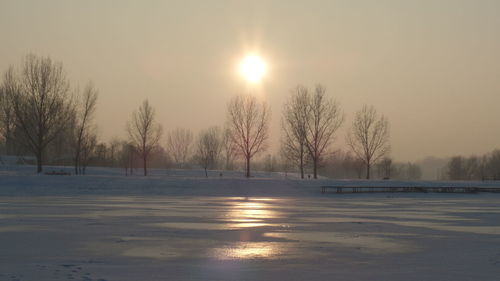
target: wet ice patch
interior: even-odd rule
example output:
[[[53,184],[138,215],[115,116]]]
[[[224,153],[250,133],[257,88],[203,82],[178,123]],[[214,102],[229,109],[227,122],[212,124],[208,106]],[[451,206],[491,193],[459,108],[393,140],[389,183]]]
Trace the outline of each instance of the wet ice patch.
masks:
[[[47,229],[41,226],[21,225],[12,225],[8,226],[0,226],[0,233],[3,232],[25,232],[40,231],[47,230]]]
[[[174,258],[182,256],[182,252],[175,248],[168,245],[160,245],[158,246],[153,246],[135,247],[125,250],[123,253],[124,256],[135,257],[158,258]]]
[[[265,237],[280,238],[296,241],[307,242],[333,243],[345,247],[358,248],[356,249],[372,252],[377,252],[400,253],[415,251],[416,249],[414,245],[410,243],[396,240],[396,239],[385,238],[367,235],[329,232],[317,232],[313,231],[309,232],[304,231],[302,232],[273,232],[264,234]]]

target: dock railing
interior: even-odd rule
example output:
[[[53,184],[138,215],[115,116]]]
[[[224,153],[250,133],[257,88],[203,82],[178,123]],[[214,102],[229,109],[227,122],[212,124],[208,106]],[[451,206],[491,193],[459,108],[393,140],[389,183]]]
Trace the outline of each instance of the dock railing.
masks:
[[[411,186],[354,186],[350,185],[346,186],[339,186],[335,185],[333,186],[321,186],[321,194],[329,193],[329,190],[333,190],[333,193],[337,193],[341,194],[348,193],[382,193],[411,192],[416,192],[425,193],[429,192],[440,193],[470,193],[487,192],[500,193],[500,188],[492,187],[461,186],[437,186],[433,187]]]

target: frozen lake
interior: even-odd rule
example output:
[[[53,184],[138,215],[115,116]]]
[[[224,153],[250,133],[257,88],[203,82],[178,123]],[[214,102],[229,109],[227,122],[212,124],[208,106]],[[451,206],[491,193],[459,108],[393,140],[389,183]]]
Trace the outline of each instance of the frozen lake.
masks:
[[[123,196],[94,195],[80,196],[0,196],[0,280],[230,280],[497,280],[500,275],[500,196],[496,194],[374,194],[330,195],[323,197],[257,197]]]

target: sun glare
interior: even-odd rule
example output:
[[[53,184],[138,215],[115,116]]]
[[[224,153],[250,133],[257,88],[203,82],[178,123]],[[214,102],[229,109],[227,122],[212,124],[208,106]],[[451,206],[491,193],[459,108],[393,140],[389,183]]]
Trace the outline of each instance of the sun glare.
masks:
[[[253,83],[257,83],[261,81],[266,72],[266,63],[259,56],[255,55],[248,55],[241,61],[240,66],[240,73],[248,82]]]

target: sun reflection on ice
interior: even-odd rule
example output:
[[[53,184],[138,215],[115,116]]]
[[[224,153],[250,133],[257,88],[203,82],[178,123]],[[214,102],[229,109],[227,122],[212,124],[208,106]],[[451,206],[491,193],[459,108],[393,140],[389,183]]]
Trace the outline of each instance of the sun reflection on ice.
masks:
[[[266,220],[274,219],[278,217],[277,212],[270,209],[269,203],[277,199],[263,198],[257,198],[253,199],[248,199],[245,201],[235,201],[230,205],[230,209],[226,216],[227,220],[231,222],[227,227],[234,228],[257,227],[267,226],[271,225],[270,223],[265,221]]]
[[[265,198],[246,198],[248,199],[231,202],[228,213],[226,215],[226,220],[230,222],[227,226],[230,228],[242,229],[243,231],[240,236],[240,242],[233,243],[229,246],[216,248],[213,249],[213,256],[219,259],[249,259],[266,258],[264,259],[276,258],[286,247],[276,242],[254,242],[248,241],[252,235],[252,228],[269,226],[273,226],[270,220],[278,218],[279,213],[271,209],[271,203],[277,199]]]
[[[277,258],[278,255],[282,253],[285,248],[283,245],[278,245],[284,243],[270,242],[240,242],[235,245],[221,248],[217,248],[213,249],[213,255],[215,258],[224,260],[227,259],[248,259],[267,258],[265,259]]]

